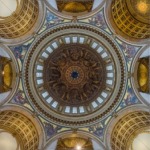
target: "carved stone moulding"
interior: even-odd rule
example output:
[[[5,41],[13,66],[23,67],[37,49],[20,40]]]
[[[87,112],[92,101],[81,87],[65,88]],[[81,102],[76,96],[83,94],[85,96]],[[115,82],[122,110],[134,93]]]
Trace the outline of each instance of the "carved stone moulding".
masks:
[[[88,132],[82,131],[77,131],[73,130],[75,131],[70,131],[62,132],[53,136],[48,142],[45,148],[45,150],[48,150],[53,149],[53,145],[55,142],[56,148],[56,150],[60,150],[65,149],[69,150],[70,149],[82,149],[91,150],[95,149],[95,147],[98,149],[104,149],[105,147],[103,143],[102,143],[98,137]]]
[[[63,0],[56,0],[56,4],[57,4],[58,11],[63,12],[79,13],[84,12],[90,12],[92,9],[93,4],[94,0],[85,0],[87,1],[81,0],[70,0],[72,1],[68,0],[64,1],[65,0],[61,1]]]
[[[7,43],[12,43],[17,42],[17,43],[25,40],[32,36],[33,36],[38,29],[40,25],[41,22],[43,22],[42,18],[44,10],[43,9],[43,5],[41,1],[35,0],[16,0],[17,6],[16,5],[16,9],[10,16],[4,17],[0,16],[0,35],[1,39],[0,40]]]
[[[18,75],[19,71],[19,69],[17,61],[15,57],[11,51],[10,49],[5,46],[1,45],[0,48],[0,106],[7,102],[7,101],[11,100],[15,93],[18,87],[19,81]]]
[[[123,56],[117,45],[111,39],[107,34],[92,26],[88,26],[84,24],[66,24],[64,25],[60,25],[43,33],[33,44],[26,55],[24,66],[24,85],[26,94],[30,100],[31,105],[44,117],[56,123],[63,124],[70,126],[80,126],[95,122],[107,116],[119,103],[125,90],[124,85],[126,81],[126,69]]]

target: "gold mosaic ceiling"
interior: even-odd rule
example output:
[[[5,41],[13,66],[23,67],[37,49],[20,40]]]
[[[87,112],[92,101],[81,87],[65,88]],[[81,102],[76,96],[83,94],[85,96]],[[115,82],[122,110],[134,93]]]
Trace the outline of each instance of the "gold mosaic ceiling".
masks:
[[[141,22],[148,24],[150,24],[150,1],[148,0],[127,0],[126,3],[127,1],[127,6],[130,12],[133,17]]]
[[[37,130],[31,120],[27,118],[27,117],[23,115],[18,112],[7,110],[5,111],[0,112],[0,128],[6,130],[8,132],[12,133],[15,137],[19,143],[21,148],[21,150],[37,150],[39,142],[39,139]]]

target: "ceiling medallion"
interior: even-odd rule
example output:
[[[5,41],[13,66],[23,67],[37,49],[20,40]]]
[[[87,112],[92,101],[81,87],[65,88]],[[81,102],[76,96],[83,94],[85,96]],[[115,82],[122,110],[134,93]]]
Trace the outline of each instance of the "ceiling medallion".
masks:
[[[101,93],[104,88],[105,90],[106,82],[106,67],[105,63],[101,57],[94,51],[89,47],[87,45],[81,44],[63,44],[63,45],[56,49],[49,57],[49,58],[44,61],[44,72],[43,76],[44,80],[44,88],[50,93],[48,94],[53,96],[52,97],[63,105],[70,105],[74,106],[87,105],[91,102],[98,97],[99,93]]]
[[[98,121],[108,115],[119,103],[125,91],[126,73],[125,61],[122,53],[110,38],[105,33],[90,26],[73,24],[67,24],[61,25],[44,33],[33,43],[26,56],[24,66],[24,83],[26,95],[30,100],[30,102],[37,112],[47,119],[49,119],[55,123],[64,124],[68,126],[80,126]]]

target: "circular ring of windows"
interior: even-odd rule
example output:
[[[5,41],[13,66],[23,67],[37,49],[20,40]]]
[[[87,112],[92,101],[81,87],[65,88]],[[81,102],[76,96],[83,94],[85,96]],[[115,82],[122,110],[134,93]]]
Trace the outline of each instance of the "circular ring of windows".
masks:
[[[110,112],[118,103],[121,99],[123,92],[125,89],[124,84],[126,80],[126,75],[123,56],[117,47],[106,34],[94,29],[89,30],[89,27],[81,25],[85,28],[80,30],[80,27],[75,25],[68,25],[66,29],[63,25],[61,27],[51,30],[43,35],[44,39],[35,42],[31,48],[28,53],[25,59],[25,78],[26,94],[32,99],[31,104],[47,118],[57,121],[61,120],[60,123],[75,124],[84,124],[90,121],[95,121],[99,118],[102,118]],[[73,32],[68,33],[68,29]],[[61,34],[58,30],[61,29]],[[99,34],[94,32],[95,31],[99,32]],[[53,37],[50,33],[53,32]],[[33,72],[29,71],[33,69]]]

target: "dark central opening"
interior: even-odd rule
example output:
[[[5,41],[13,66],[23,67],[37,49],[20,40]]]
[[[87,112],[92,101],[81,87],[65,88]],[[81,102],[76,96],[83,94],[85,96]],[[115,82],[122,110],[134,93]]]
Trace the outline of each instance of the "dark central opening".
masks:
[[[77,79],[79,77],[79,73],[77,71],[73,71],[71,74],[71,76],[73,79]]]

